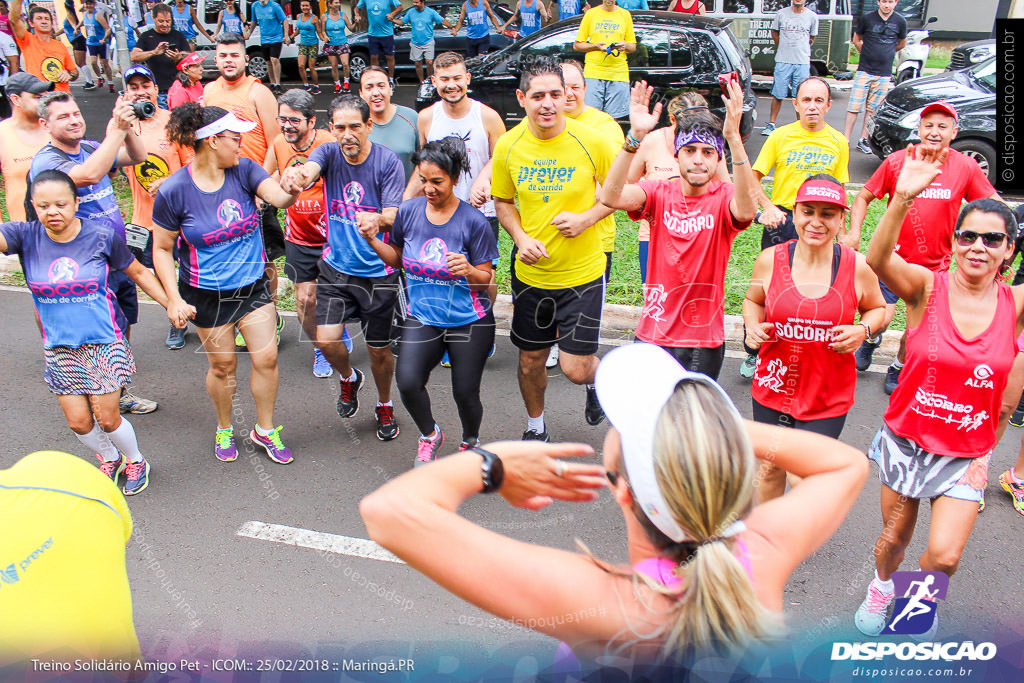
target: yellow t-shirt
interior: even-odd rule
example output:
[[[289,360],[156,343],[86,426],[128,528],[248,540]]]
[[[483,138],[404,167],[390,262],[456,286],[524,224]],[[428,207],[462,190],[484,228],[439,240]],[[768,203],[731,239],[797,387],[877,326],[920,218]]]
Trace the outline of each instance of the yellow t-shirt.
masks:
[[[576,37],[576,42],[602,43],[609,44],[617,42],[636,43],[631,13],[627,10],[617,6],[614,11],[608,12],[600,5],[585,12]],[[629,82],[627,54],[623,49],[617,57],[603,51],[593,50],[585,54],[584,77],[613,81]]]
[[[606,113],[594,107],[587,106],[584,110],[575,120],[580,123],[589,127],[598,132],[606,144],[610,145],[612,160],[624,143],[624,135],[622,129],[615,119]],[[601,235],[602,246],[603,252],[613,252],[615,247],[616,226],[614,213],[596,223],[593,228]]]
[[[0,662],[38,657],[68,661],[78,659],[110,659],[134,661],[141,656],[132,616],[132,601],[126,570],[126,544],[132,532],[132,519],[125,500],[114,483],[91,464],[67,453],[48,451],[29,454],[7,470],[0,470],[0,518],[4,521],[0,541],[0,646]]]
[[[777,206],[792,209],[799,187],[808,176],[820,173],[830,174],[843,183],[848,182],[848,161],[849,151],[848,142],[844,135],[828,125],[816,132],[806,131],[799,121],[779,127],[771,133],[761,150],[752,168],[766,176],[775,167],[772,201]]]
[[[602,141],[601,134],[567,117],[565,131],[550,140],[540,140],[533,136],[525,120],[498,139],[493,155],[491,192],[497,199],[516,200],[524,231],[544,244],[549,256],[532,265],[516,262],[516,275],[524,284],[545,289],[562,289],[592,282],[603,275],[605,263],[600,234],[592,226],[574,238],[564,238],[550,222],[561,212],[583,213],[595,204],[597,182],[603,181],[612,161],[611,147]]]

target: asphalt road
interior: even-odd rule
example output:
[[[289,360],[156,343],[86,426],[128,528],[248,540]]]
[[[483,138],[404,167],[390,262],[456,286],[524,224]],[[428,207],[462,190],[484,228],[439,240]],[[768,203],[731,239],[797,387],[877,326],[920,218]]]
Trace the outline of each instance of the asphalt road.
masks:
[[[202,383],[207,366],[193,332],[184,351],[165,350],[166,319],[158,305],[145,305],[132,339],[138,368],[133,391],[161,403],[157,413],[130,417],[152,467],[150,488],[129,500],[136,531],[126,553],[136,625],[145,656],[154,659],[291,656],[303,654],[336,659],[358,653],[415,658],[417,673],[434,671],[436,681],[478,677],[469,662],[481,661],[493,680],[528,674],[549,663],[555,641],[487,616],[404,565],[238,536],[243,524],[258,522],[366,539],[356,504],[366,494],[413,466],[416,442],[415,427],[401,406],[396,410],[403,433],[387,445],[374,439],[370,389],[363,389],[359,415],[343,422],[335,413],[336,380],[315,379],[311,373],[312,348],[299,340],[297,319],[288,315],[280,349],[281,382],[276,416],[297,459],[289,466],[274,465],[260,452],[226,465],[211,455],[215,420]],[[1018,657],[1024,626],[1020,564],[1020,519],[994,477],[1015,461],[1021,431],[1012,427],[993,457],[987,510],[980,518],[940,612],[939,639],[1013,640]],[[861,641],[851,620],[873,571],[871,547],[879,531],[879,484],[873,474],[840,531],[793,574],[784,597],[793,646],[830,647],[830,641]],[[66,426],[57,402],[44,385],[41,347],[28,293],[5,288],[0,292],[6,401],[0,402],[0,467],[8,467],[24,454],[41,449],[59,449],[92,459]],[[606,491],[595,504],[556,504],[538,513],[513,509],[497,497],[476,496],[463,507],[462,514],[479,524],[522,540],[572,550],[578,537],[599,557],[620,563],[627,560],[622,516]],[[506,334],[499,333],[496,355],[489,361],[483,383],[484,441],[519,438],[526,416],[516,386],[516,355]],[[548,426],[556,439],[582,441],[600,449],[606,426],[588,427],[582,418],[584,391],[551,371],[547,407]],[[866,450],[886,404],[881,374],[871,373],[859,377],[857,400],[843,434],[844,441]],[[429,385],[439,423],[456,436],[458,421],[450,395],[448,370],[436,369]],[[738,354],[729,353],[721,382],[745,415],[749,415],[749,387],[738,375]],[[244,387],[237,398],[235,429],[240,436],[254,421],[253,401]],[[919,534],[907,553],[906,569],[914,568],[926,540]],[[846,681],[848,674],[803,670],[793,676]],[[367,370],[367,352],[357,342],[354,364]],[[242,360],[239,387],[247,386],[248,365]],[[83,576],[83,590],[103,577]],[[919,528],[930,517],[923,505]]]

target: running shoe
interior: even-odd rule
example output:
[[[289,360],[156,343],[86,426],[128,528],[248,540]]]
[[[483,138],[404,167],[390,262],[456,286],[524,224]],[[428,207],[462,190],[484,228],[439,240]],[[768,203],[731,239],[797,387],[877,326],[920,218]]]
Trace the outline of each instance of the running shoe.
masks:
[[[346,328],[343,327],[342,340],[345,347],[350,354],[353,350],[353,342],[351,337]]]
[[[605,415],[597,397],[596,388],[588,387],[586,389],[585,417],[586,421],[589,425],[594,426],[598,425],[605,420]]]
[[[345,78],[342,86],[344,91],[349,91],[350,85],[349,79]]]
[[[117,486],[118,478],[125,468],[125,461],[122,455],[118,452],[118,460],[114,461],[105,461],[102,456],[98,454],[95,455],[100,461],[99,469],[104,475],[109,477]]]
[[[314,351],[314,360],[312,372],[315,377],[320,378],[328,378],[332,376],[333,372],[333,368],[320,349],[316,348]]]
[[[358,412],[358,398],[357,394],[363,383],[364,379],[363,373],[357,369],[354,369],[356,379],[349,381],[340,378],[340,394],[337,403],[337,411],[340,417],[345,418],[351,418]]]
[[[862,372],[867,370],[871,364],[874,351],[882,344],[880,339],[873,341],[866,339],[855,352],[855,360],[857,370]]]
[[[122,414],[128,413],[135,414],[148,414],[157,410],[158,406],[157,402],[135,396],[129,390],[125,389],[122,393],[119,402],[119,407]]]
[[[461,442],[458,448],[458,452],[462,452],[478,447],[480,443],[478,438],[470,438],[469,440],[465,440]]]
[[[185,345],[186,328],[178,328],[172,325],[171,324],[165,343],[168,350],[181,350]]]
[[[266,452],[269,458],[276,463],[281,464],[287,464],[293,461],[292,453],[290,449],[284,446],[280,436],[282,427],[278,426],[271,433],[266,436],[260,435],[255,428],[250,433],[250,438],[253,443],[262,447]]]
[[[763,136],[767,136],[771,134],[771,132],[775,130],[775,124],[770,122],[763,127],[761,133]]]
[[[138,462],[131,462],[127,463],[124,469],[126,479],[122,490],[125,495],[135,495],[141,492],[147,488],[149,483],[150,464],[144,459]]]
[[[113,83],[108,83],[108,90],[111,94],[115,93],[115,87]],[[143,488],[145,487],[144,485]]]
[[[83,87],[83,89],[88,91],[95,90],[98,86],[96,82],[86,82],[86,83]]]
[[[555,344],[550,349],[548,357],[545,362],[545,367],[549,369],[556,367],[558,365],[559,353],[559,348],[557,344]]]
[[[861,138],[857,145],[856,148],[859,152],[866,154],[871,155],[874,153],[873,152],[870,146],[867,138]]]
[[[756,354],[748,354],[741,365],[739,371],[740,376],[746,379],[752,379],[756,370],[758,355]]]
[[[235,344],[236,348],[246,348],[246,343],[244,338],[241,332],[236,332],[235,340]]]
[[[489,358],[493,357],[496,351],[496,343],[492,343],[492,346],[489,352],[487,357]]]
[[[978,505],[978,513],[981,514],[985,510],[986,506],[985,496],[983,492]]]
[[[887,368],[884,390],[887,395],[890,395],[894,392],[898,385],[899,377],[902,367],[897,368],[892,365]]]
[[[447,368],[451,368],[450,358],[447,349],[444,353],[440,362],[441,367]]]
[[[281,331],[283,330],[285,323],[284,318],[277,313],[276,332],[276,345],[280,346]]]
[[[99,77],[96,83],[96,88],[101,88],[105,83],[105,82],[104,78],[100,77]]]
[[[1012,496],[1014,509],[1019,513],[1024,515],[1024,484],[1017,483],[1014,479],[1012,469],[1009,469],[999,476],[999,481],[1001,488]]]
[[[237,456],[237,451],[233,429],[234,428],[230,427],[225,429],[217,429],[215,436],[215,457],[222,462],[230,462],[236,460]]]
[[[304,91],[305,89],[308,93],[311,89],[311,88],[310,84],[306,83],[304,83],[303,85]]]
[[[341,93],[342,89],[342,87],[340,83],[336,82],[334,86],[334,93]]]
[[[1016,427],[1024,427],[1024,408],[1020,404],[1010,417],[1009,424]]]
[[[866,598],[855,613],[855,625],[862,634],[870,636],[878,636],[886,625],[891,606],[895,597],[894,592],[884,592],[879,588],[877,579],[873,579],[869,586]]]
[[[318,85],[314,84],[311,89],[311,94],[316,95],[318,95],[322,93],[321,89]]]
[[[528,428],[523,434],[521,440],[526,441],[531,441],[535,440],[545,442],[550,442],[550,435],[546,430],[540,433]]]
[[[379,440],[384,441],[388,441],[392,440],[398,436],[400,431],[397,421],[394,414],[394,409],[393,405],[377,405],[375,409],[376,429],[376,435]]]
[[[444,435],[440,428],[435,425],[436,436],[432,438],[422,437],[418,439],[417,456],[413,466],[417,467],[437,461],[437,454],[444,441]]]

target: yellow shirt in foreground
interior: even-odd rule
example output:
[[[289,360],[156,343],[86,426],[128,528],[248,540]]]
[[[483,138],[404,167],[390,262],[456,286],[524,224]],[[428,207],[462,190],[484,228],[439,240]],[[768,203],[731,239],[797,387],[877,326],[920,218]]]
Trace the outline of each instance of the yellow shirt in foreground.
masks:
[[[575,238],[564,238],[552,224],[553,217],[562,212],[582,213],[594,206],[597,183],[603,181],[612,160],[611,147],[602,141],[601,134],[576,121],[566,118],[564,132],[549,140],[540,140],[533,136],[525,119],[499,139],[494,150],[492,170],[492,195],[498,199],[516,200],[524,231],[544,244],[549,256],[532,265],[516,262],[516,276],[525,284],[545,289],[559,289],[577,286],[596,280],[603,275],[605,263],[600,234],[592,226]]]
[[[808,132],[799,121],[779,127],[771,133],[761,150],[752,168],[766,177],[774,165],[775,171],[773,189],[771,197],[774,204],[792,210],[798,189],[808,176],[820,173],[830,174],[843,183],[848,182],[848,161],[849,151],[848,142],[844,135],[828,125],[816,132]]]
[[[627,10],[617,6],[613,12],[608,12],[600,5],[585,12],[576,37],[576,42],[602,43],[609,44],[617,42],[636,43],[631,13]],[[612,81],[629,82],[628,63],[628,53],[623,49],[617,56],[598,50],[585,53],[584,77]]]
[[[622,129],[615,119],[605,112],[593,107],[587,106],[581,114],[575,118],[576,121],[591,128],[599,133],[606,144],[610,145],[612,160],[625,141]],[[601,236],[603,252],[613,252],[615,247],[616,223],[615,223],[614,213],[596,223],[593,227]]]
[[[110,659],[134,661],[141,656],[132,616],[132,602],[125,564],[126,544],[132,532],[132,519],[124,498],[114,483],[90,463],[66,453],[47,451],[32,453],[7,470],[0,470],[0,517],[3,527],[0,537],[0,647],[0,663],[39,657],[68,661],[79,659]]]

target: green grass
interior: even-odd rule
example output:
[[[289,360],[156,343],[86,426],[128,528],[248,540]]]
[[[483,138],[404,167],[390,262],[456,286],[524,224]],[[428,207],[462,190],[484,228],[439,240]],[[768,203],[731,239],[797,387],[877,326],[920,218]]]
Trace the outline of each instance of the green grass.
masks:
[[[612,276],[606,292],[606,302],[637,306],[642,305],[643,299],[638,258],[637,224],[620,211],[615,216],[617,225],[616,248],[613,257]],[[754,262],[760,252],[761,225],[755,224],[738,236],[734,242],[725,280],[726,299],[724,311],[728,314],[739,314]],[[869,207],[861,235],[861,251],[865,252],[873,232],[885,209],[885,202],[875,200]],[[112,183],[123,215],[131,215],[131,196],[127,181],[119,174]],[[502,231],[499,240],[499,250],[503,265],[509,262],[512,242],[508,234]],[[499,293],[511,294],[508,266],[498,268],[497,281]],[[905,306],[900,301],[891,329],[903,329],[905,322]],[[1,279],[4,284],[24,285],[24,277],[18,271]],[[294,294],[290,293],[278,301],[284,310],[295,310]],[[283,257],[277,261],[279,270],[283,275]],[[848,198],[851,203],[855,193],[848,193]],[[280,211],[280,219],[284,222],[284,212]],[[770,182],[765,189],[770,194]]]

